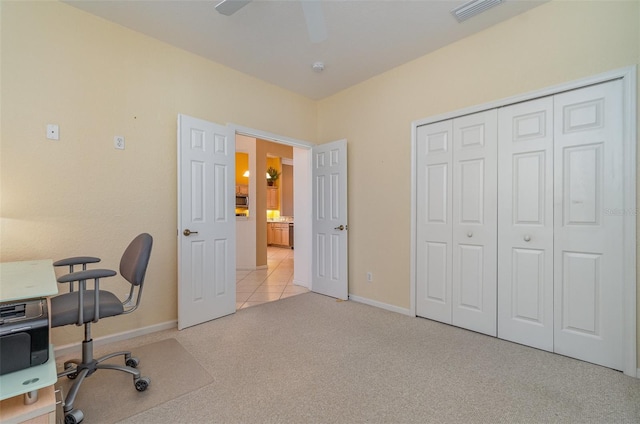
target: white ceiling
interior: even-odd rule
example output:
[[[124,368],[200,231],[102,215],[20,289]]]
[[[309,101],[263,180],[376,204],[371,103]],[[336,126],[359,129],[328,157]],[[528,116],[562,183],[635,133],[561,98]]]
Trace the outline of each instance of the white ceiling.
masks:
[[[467,0],[387,0],[383,1],[363,0],[322,0],[322,6],[328,37],[322,43],[311,43],[300,0],[255,0],[230,16],[221,15],[214,9],[219,0],[69,0],[68,4],[152,37],[310,98],[321,99],[397,66],[417,58],[539,5],[549,0],[510,0],[462,23],[458,23],[449,11]],[[325,69],[321,74],[312,71],[312,64],[317,61],[324,61]]]

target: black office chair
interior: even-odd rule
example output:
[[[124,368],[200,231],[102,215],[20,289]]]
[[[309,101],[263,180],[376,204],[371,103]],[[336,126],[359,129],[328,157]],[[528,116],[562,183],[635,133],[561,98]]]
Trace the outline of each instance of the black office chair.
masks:
[[[110,354],[97,359],[93,359],[93,341],[91,337],[91,325],[103,318],[129,313],[137,309],[140,303],[145,275],[154,239],[148,234],[144,233],[137,236],[128,246],[122,256],[119,269],[121,276],[132,284],[128,298],[122,301],[112,293],[99,288],[99,279],[116,275],[116,271],[105,269],[91,269],[71,273],[58,278],[58,283],[67,283],[78,282],[78,290],[51,298],[51,327],[58,327],[68,325],[84,325],[85,335],[82,345],[82,360],[74,359],[64,363],[64,369],[57,377],[65,376],[76,380],[66,396],[64,408],[65,424],[75,424],[81,422],[85,416],[80,409],[74,409],[74,402],[80,386],[85,379],[99,369],[109,369],[122,371],[132,374],[135,388],[139,391],[145,391],[150,383],[150,378],[140,376],[140,371],[136,369],[139,363],[138,359],[131,356],[131,352],[123,351]],[[101,362],[123,354],[126,366],[121,366]],[[80,258],[70,258],[66,263],[64,259],[58,263],[68,265],[72,262],[77,265]],[[90,291],[86,286],[87,280],[94,280],[94,288]],[[93,263],[95,258],[87,263]]]

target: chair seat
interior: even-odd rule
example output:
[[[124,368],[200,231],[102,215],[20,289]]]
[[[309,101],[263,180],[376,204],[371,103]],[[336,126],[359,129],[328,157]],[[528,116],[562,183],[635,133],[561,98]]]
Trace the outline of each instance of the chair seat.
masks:
[[[71,292],[51,298],[51,327],[57,327],[67,325],[76,324],[78,320],[78,292]],[[122,314],[124,310],[122,303],[114,294],[108,291],[99,290],[99,303],[100,307],[99,314],[99,319]],[[86,290],[84,293],[84,305],[83,320],[85,324],[94,320],[94,290]]]

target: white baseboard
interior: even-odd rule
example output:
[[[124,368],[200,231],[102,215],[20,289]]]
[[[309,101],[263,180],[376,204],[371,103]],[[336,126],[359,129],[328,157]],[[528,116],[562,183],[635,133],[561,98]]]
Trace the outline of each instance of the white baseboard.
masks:
[[[156,332],[178,327],[177,326],[177,320],[175,320],[153,325],[106,336],[94,339],[94,347],[105,345],[111,343],[129,339]],[[55,356],[62,356],[78,352],[81,348],[82,341],[79,342],[55,347]]]
[[[304,287],[310,290],[310,286],[305,282],[301,280],[295,279],[293,280],[293,284],[299,286]]]
[[[246,266],[236,267],[236,271],[253,271],[267,269],[268,267],[268,265],[262,265],[253,267],[249,266]]]
[[[393,305],[388,304],[381,302],[362,297],[349,294],[349,300],[352,300],[361,303],[376,307],[390,311],[398,313],[409,316],[415,316],[409,309],[403,308]]]

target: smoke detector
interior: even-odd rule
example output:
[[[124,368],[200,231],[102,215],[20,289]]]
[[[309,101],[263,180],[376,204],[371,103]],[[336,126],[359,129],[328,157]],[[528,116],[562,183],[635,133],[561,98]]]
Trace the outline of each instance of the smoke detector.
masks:
[[[318,61],[318,62],[313,63],[312,68],[315,72],[320,73],[324,71],[325,66],[323,62]]]

